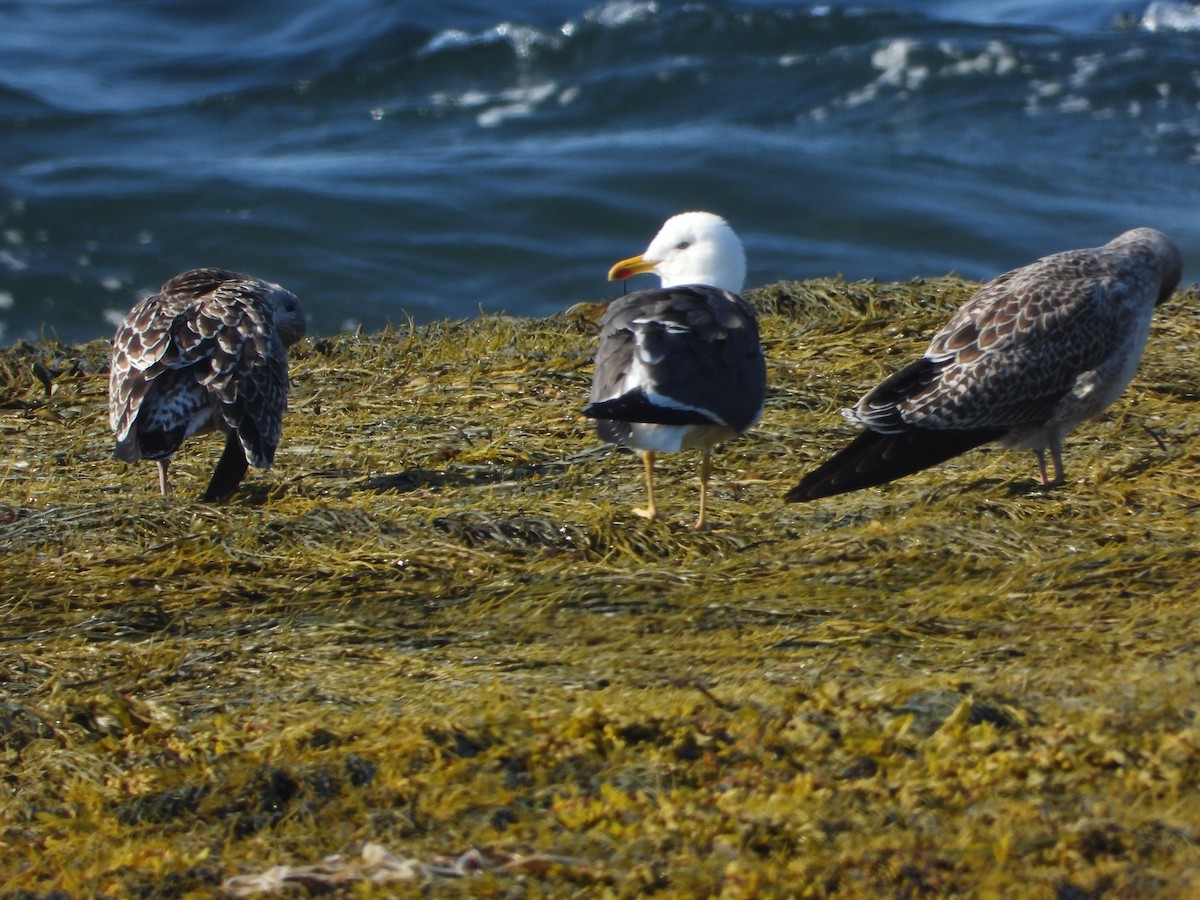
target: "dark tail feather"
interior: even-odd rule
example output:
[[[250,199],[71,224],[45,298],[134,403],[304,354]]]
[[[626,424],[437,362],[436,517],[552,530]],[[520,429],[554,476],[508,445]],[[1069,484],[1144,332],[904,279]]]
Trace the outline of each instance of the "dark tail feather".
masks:
[[[138,430],[135,424],[134,432],[122,444],[118,444],[115,453],[117,457],[130,462],[138,459],[157,460],[173,456],[180,448],[187,432],[185,426],[167,430]]]
[[[883,433],[867,430],[825,463],[807,475],[785,497],[788,502],[802,502],[882,484],[927,468],[1002,436],[1006,431],[994,429],[962,430],[944,430],[915,429],[898,433]]]
[[[235,432],[230,432],[227,436],[225,448],[213,474],[202,500],[208,502],[218,500],[233,492],[240,484],[248,469],[248,465],[245,452]]]
[[[610,399],[591,403],[582,410],[585,416],[596,419],[669,425],[706,425],[721,424],[709,416],[695,410],[675,408],[657,405],[648,398],[643,389],[639,388]]]

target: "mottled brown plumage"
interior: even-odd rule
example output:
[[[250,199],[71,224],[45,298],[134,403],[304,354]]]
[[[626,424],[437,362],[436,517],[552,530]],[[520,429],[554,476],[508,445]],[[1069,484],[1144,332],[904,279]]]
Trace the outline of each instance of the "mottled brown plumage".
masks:
[[[883,483],[943,461],[993,439],[1006,447],[1036,451],[1042,483],[1048,483],[1044,452],[1050,449],[1056,483],[1063,481],[1062,440],[1073,427],[1105,410],[1126,389],[1141,359],[1154,307],[1171,295],[1180,280],[1182,264],[1178,249],[1163,233],[1141,227],[1125,233],[1102,247],[1061,252],[1007,273],[984,285],[934,336],[923,357],[884,380],[842,415],[866,429],[855,441],[809,475],[786,496],[791,501],[804,501]]]
[[[171,458],[189,436],[216,429],[227,435],[226,448],[203,498],[212,501],[235,490],[250,463],[262,469],[271,466],[281,433],[289,386],[286,348],[303,337],[307,325],[297,297],[276,284],[216,268],[189,270],[167,281],[157,293],[141,300],[127,315],[114,337],[109,392],[110,425],[116,436],[115,456],[130,462],[148,458],[158,462],[161,493],[168,493],[167,472]]]

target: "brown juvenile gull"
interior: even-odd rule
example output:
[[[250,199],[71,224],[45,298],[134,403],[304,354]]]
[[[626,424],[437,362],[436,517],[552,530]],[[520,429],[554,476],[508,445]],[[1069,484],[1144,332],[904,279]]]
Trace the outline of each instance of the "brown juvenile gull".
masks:
[[[648,505],[633,512],[650,520],[657,518],[653,474],[655,453],[701,448],[699,516],[693,528],[700,530],[706,526],[707,490],[713,445],[744,432],[758,420],[765,400],[766,372],[756,319],[750,306],[739,295],[747,269],[742,244],[724,219],[707,212],[688,212],[669,218],[643,254],[616,263],[609,272],[610,281],[642,273],[656,273],[661,279],[661,288],[633,292],[611,302],[600,322],[600,335],[589,405],[582,412],[597,421],[598,434],[606,441],[638,449],[644,460]]]
[[[1151,228],[1136,228],[1100,247],[1062,252],[1006,273],[981,287],[934,336],[923,357],[887,378],[841,414],[867,430],[787,493],[788,501],[805,501],[884,483],[944,461],[991,440],[1011,449],[1034,449],[1043,485],[1063,483],[1062,441],[1076,425],[1099,414],[1122,394],[1136,371],[1148,336],[1152,310],[1170,296],[1180,281],[1182,264],[1179,250],[1165,234]],[[1055,480],[1047,479],[1045,450],[1050,449]]]
[[[168,280],[158,292],[138,302],[126,316],[114,337],[109,392],[110,425],[116,436],[115,457],[131,462],[147,458],[157,461],[161,494],[169,493],[168,468],[172,457],[189,436],[217,429],[226,435],[226,446],[202,499],[217,500],[235,490],[251,464],[264,469],[271,466],[279,440],[289,387],[287,349],[305,335],[306,321],[297,297],[277,284],[219,269],[203,268],[184,272]]]

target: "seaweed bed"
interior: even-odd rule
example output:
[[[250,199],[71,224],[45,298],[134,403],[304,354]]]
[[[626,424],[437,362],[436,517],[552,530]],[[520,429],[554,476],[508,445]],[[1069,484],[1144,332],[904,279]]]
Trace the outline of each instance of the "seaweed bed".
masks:
[[[540,320],[493,317],[305,341],[292,352],[293,395],[275,470],[254,471],[226,504],[197,503],[222,445],[215,436],[191,441],[172,468],[176,493],[159,498],[153,466],[113,461],[106,409],[107,343],[18,345],[0,351],[0,425],[7,453],[0,490],[0,774],[0,890],[6,896],[168,896],[288,892],[402,896],[1020,896],[1061,898],[1195,896],[1200,892],[1200,607],[1197,292],[1182,292],[1160,310],[1138,379],[1102,421],[1084,424],[1066,442],[1067,486],[1039,488],[1032,455],[985,448],[886,487],[798,506],[781,502],[788,487],[853,433],[836,411],[916,352],[973,285],[948,278],[902,284],[795,282],[748,292],[760,312],[772,386],[762,423],[716,455],[711,531],[694,534],[697,453],[662,457],[659,498],[667,520],[648,525],[629,511],[643,496],[637,459],[600,446],[582,415],[596,336],[584,310]]]

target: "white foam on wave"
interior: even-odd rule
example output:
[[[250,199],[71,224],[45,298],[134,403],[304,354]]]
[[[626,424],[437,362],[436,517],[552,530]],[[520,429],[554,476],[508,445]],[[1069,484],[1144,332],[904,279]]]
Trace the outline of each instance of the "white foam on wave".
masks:
[[[418,56],[426,57],[445,51],[475,46],[482,46],[505,43],[512,47],[517,56],[522,58],[528,56],[536,46],[552,43],[554,39],[548,34],[534,27],[508,22],[502,22],[496,25],[478,32],[470,32],[455,28],[443,30],[431,38],[418,52]]]
[[[585,13],[584,20],[605,27],[621,27],[647,20],[658,13],[658,4],[653,0],[611,0]]]
[[[531,84],[496,92],[488,92],[475,89],[455,94],[439,92],[430,97],[431,104],[439,108],[478,110],[474,116],[479,127],[490,128],[495,127],[511,119],[527,117],[533,114],[539,106],[554,98],[562,107],[578,99],[580,88],[573,86],[561,90],[555,81]]]
[[[833,109],[848,109],[904,98],[957,79],[1010,79],[1023,84],[1024,114],[1034,116],[1049,114],[1083,115],[1095,120],[1144,117],[1152,107],[1163,109],[1174,102],[1180,85],[1165,82],[1155,85],[1158,99],[1110,97],[1106,86],[1114,71],[1136,67],[1148,55],[1145,47],[1132,46],[1118,53],[1092,52],[1066,56],[1054,50],[1043,60],[1059,71],[1048,77],[1038,77],[1041,59],[1035,52],[1026,60],[1027,51],[1010,41],[995,39],[983,44],[945,39],[932,42],[906,37],[887,40],[874,47],[869,58],[874,78],[849,90],[841,99],[811,109],[806,115],[813,120],[827,119]],[[803,59],[797,55],[776,57],[779,67],[795,66]],[[1196,7],[1197,26],[1200,31],[1200,6]],[[1200,73],[1191,79],[1200,88]]]
[[[1074,114],[1087,113],[1097,119],[1121,117],[1137,118],[1143,114],[1144,104],[1136,99],[1121,103],[1103,102],[1097,103],[1089,94],[1105,72],[1115,66],[1135,64],[1145,58],[1145,50],[1134,47],[1114,57],[1099,53],[1078,55],[1071,59],[1072,70],[1055,80],[1032,79],[1029,84],[1030,90],[1026,97],[1025,112],[1031,116],[1047,112]],[[1158,85],[1161,104],[1169,99],[1170,84]]]
[[[1093,82],[1096,75],[1100,72],[1105,59],[1102,53],[1077,56],[1073,60],[1074,70],[1068,77],[1068,85],[1075,89],[1083,89]]]
[[[1200,31],[1200,6],[1171,0],[1155,0],[1146,9],[1139,24],[1142,29],[1151,32],[1183,32]]]
[[[930,74],[928,66],[913,62],[914,52],[922,47],[920,43],[906,38],[899,38],[872,53],[871,60],[872,65],[881,72],[875,83],[899,87],[910,90],[919,89]]]
[[[848,95],[843,102],[846,107],[854,108],[877,99],[886,91],[917,92],[932,80],[980,76],[1006,76],[1020,71],[1021,63],[1012,47],[1000,40],[989,41],[980,51],[965,50],[948,41],[939,41],[935,48],[909,38],[896,38],[873,51],[870,64],[880,73],[873,81]],[[794,65],[799,59],[780,57],[780,66]],[[934,49],[947,61],[939,66],[932,58]]]
[[[948,41],[940,42],[939,48],[943,54],[954,61],[941,68],[938,73],[942,77],[981,75],[994,75],[1003,76],[1019,70],[1019,59],[1011,47],[1000,40],[991,40],[982,51],[977,54],[964,53]]]
[[[475,90],[469,90],[459,93],[435,92],[430,98],[433,105],[440,108],[450,107],[465,108],[472,108],[484,105],[490,101],[492,95],[486,92]]]
[[[445,29],[432,37],[417,53],[421,56],[429,56],[443,51],[475,46],[505,43],[511,45],[519,57],[527,56],[536,46],[556,43],[559,37],[572,37],[583,23],[608,28],[620,28],[652,19],[660,12],[657,0],[610,0],[586,12],[579,21],[568,20],[557,29],[558,36],[531,26],[506,21],[486,29],[474,32],[456,28]]]
[[[887,43],[873,52],[871,56],[871,65],[880,72],[875,80],[856,91],[851,92],[844,100],[844,105],[849,108],[857,107],[877,99],[882,89],[917,90],[930,75],[929,67],[913,62],[914,52],[922,47],[919,42],[906,38],[898,38]]]
[[[495,127],[510,119],[529,117],[539,105],[555,94],[558,86],[553,82],[546,83],[503,91],[498,96],[502,102],[485,110],[477,115],[476,120],[480,127],[488,128]]]

